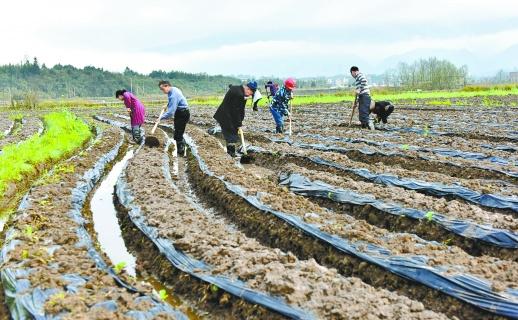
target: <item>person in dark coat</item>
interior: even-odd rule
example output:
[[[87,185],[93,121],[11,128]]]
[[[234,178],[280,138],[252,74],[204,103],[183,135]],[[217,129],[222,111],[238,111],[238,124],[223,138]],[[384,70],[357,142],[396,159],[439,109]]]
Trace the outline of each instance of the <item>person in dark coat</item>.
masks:
[[[221,127],[223,135],[226,141],[227,153],[233,157],[236,157],[236,145],[238,141],[238,130],[242,125],[245,115],[245,107],[247,99],[253,96],[257,89],[257,82],[251,81],[245,85],[231,86],[227,92],[222,102],[214,115],[214,119],[218,122]]]
[[[389,101],[379,101],[373,102],[372,100],[370,108],[370,113],[374,113],[377,117],[376,122],[379,123],[379,128],[383,128],[387,123],[388,119],[388,116],[393,112],[395,108],[393,104]]]

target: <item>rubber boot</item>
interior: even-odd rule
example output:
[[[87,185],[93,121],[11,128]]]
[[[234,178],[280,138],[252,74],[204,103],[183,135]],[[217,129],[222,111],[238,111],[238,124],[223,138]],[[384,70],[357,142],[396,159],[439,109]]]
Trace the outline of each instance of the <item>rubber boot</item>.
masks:
[[[183,157],[185,153],[185,144],[183,140],[179,141],[176,141],[177,149],[177,153],[178,157]]]
[[[236,148],[235,144],[228,144],[227,147],[227,152],[232,158],[236,157]]]
[[[372,118],[369,118],[369,120],[367,126],[369,130],[375,130],[374,122]]]

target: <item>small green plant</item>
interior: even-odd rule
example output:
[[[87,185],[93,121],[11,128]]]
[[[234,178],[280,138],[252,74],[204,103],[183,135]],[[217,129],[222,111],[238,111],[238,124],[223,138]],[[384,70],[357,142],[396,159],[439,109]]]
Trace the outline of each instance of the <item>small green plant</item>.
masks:
[[[115,265],[113,269],[114,269],[115,273],[120,274],[122,271],[127,265],[127,263],[123,261],[124,262],[120,262]]]
[[[24,233],[27,237],[32,238],[34,234],[34,231],[32,226],[28,225],[28,227],[27,225],[24,231]]]
[[[410,146],[408,144],[404,144],[400,146],[401,149],[406,151],[410,149]]]
[[[447,246],[452,245],[450,244],[454,241],[453,240],[452,238],[447,238],[449,239],[444,240],[442,243]]]
[[[428,124],[427,126],[426,124],[423,130],[423,136],[427,137],[429,135],[430,131]]]
[[[22,250],[22,254],[21,256],[23,260],[25,260],[29,258],[29,254],[28,250]]]
[[[63,292],[59,292],[61,293],[57,293],[51,296],[48,302],[48,305],[51,306],[51,307],[56,305],[61,302],[65,299],[65,293]]]
[[[9,116],[9,119],[14,121],[17,122],[21,122],[23,118],[23,114],[21,113],[14,113]]]
[[[433,218],[435,213],[433,211],[429,211],[425,214],[425,218],[428,222],[432,222],[433,220]]]
[[[158,292],[159,298],[163,301],[164,301],[169,297],[166,291],[167,290],[162,289]]]
[[[219,289],[219,287],[217,285],[213,284],[211,284],[210,287],[210,291],[213,293],[217,293]]]

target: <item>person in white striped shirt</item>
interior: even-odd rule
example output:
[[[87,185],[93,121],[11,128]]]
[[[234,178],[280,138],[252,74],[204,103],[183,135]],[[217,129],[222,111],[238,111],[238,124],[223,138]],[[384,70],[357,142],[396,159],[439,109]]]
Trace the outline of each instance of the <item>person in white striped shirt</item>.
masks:
[[[369,112],[371,101],[370,91],[367,79],[364,74],[360,72],[358,66],[351,66],[350,71],[352,76],[355,80],[355,93],[357,96],[357,103],[359,106],[359,119],[361,123],[362,128],[369,128],[370,130],[374,130],[374,125],[372,121],[369,116]]]

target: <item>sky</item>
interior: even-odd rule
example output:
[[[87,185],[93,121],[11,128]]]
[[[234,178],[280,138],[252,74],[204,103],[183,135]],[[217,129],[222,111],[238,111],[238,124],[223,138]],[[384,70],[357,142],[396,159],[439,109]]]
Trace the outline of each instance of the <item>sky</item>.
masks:
[[[153,70],[177,70],[189,72],[205,72],[210,74],[302,77],[346,74],[351,65],[358,65],[363,72],[380,73],[402,61],[411,62],[421,57],[435,56],[448,59],[458,65],[466,64],[473,75],[493,75],[500,69],[518,71],[518,0],[435,0],[431,1],[389,0],[351,1],[347,0],[209,1],[149,0],[141,1],[127,0],[123,1],[93,0],[86,1],[62,0],[29,0],[21,1],[3,0],[0,13],[0,64],[15,63],[35,56],[48,66],[60,63],[82,67],[90,65],[113,71],[123,71],[126,66],[141,73],[148,73]]]

